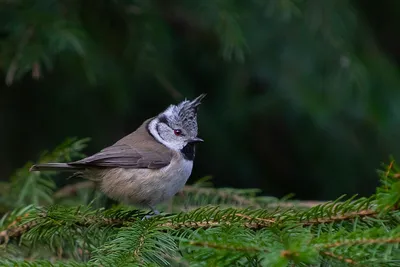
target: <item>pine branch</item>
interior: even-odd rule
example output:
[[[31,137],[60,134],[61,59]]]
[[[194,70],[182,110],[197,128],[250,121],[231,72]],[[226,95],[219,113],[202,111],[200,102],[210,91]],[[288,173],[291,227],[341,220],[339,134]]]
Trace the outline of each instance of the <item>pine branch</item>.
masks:
[[[159,226],[177,230],[185,228],[195,229],[204,228],[202,229],[217,227],[234,223],[240,223],[243,227],[256,230],[259,230],[270,227],[283,226],[289,222],[295,222],[305,227],[313,225],[344,221],[359,218],[374,216],[378,213],[371,210],[364,210],[357,212],[351,212],[328,218],[320,218],[312,220],[299,220],[299,214],[285,211],[282,213],[278,210],[273,213],[269,213],[264,210],[240,210],[232,208],[221,210],[217,207],[205,207],[186,213],[181,213],[173,216],[169,215],[166,216],[167,221],[162,221]],[[90,216],[83,214],[76,216],[70,221],[61,221],[57,224],[72,224],[82,227],[89,227],[93,225],[118,227],[141,220],[146,213],[141,212],[138,210],[127,210],[125,214],[130,214],[130,216],[126,216],[121,217],[115,214],[110,217],[107,216],[101,210],[93,212],[95,215]],[[47,217],[51,217],[52,215],[43,210],[39,217],[35,220],[30,220],[27,224],[15,225],[23,219],[20,217],[15,221],[9,224],[3,234],[7,239],[18,237],[22,235],[37,225]],[[71,210],[72,213],[76,213],[76,208]],[[253,215],[258,213],[261,217]],[[24,217],[30,216],[25,213]]]
[[[286,214],[278,212],[273,213],[262,210],[242,210],[232,209],[221,210],[215,207],[208,207],[186,213],[170,216],[163,216],[152,218],[149,222],[158,234],[168,235],[173,231],[186,233],[184,239],[180,238],[181,242],[189,241],[188,246],[196,246],[218,250],[232,250],[247,253],[267,253],[268,249],[263,247],[234,245],[230,242],[217,243],[203,240],[191,240],[190,236],[201,230],[210,235],[207,229],[215,229],[220,231],[227,227],[233,227],[240,232],[247,228],[252,231],[261,231],[279,229],[283,230],[295,222],[295,213],[286,212]],[[120,231],[131,231],[133,227],[140,227],[144,214],[134,210],[106,210],[92,211],[86,210],[82,211],[78,208],[66,209],[61,207],[56,209],[42,210],[31,216],[25,215],[15,223],[10,223],[8,228],[2,232],[2,237],[10,240],[22,235],[23,240],[30,240],[35,243],[45,241],[34,236],[43,231],[49,231],[53,227],[60,229],[66,227],[74,229],[82,229],[80,233],[85,228],[111,227]],[[383,244],[400,243],[399,238],[385,238],[361,240],[351,238],[346,241],[318,242],[311,247],[323,255],[347,262],[351,259],[353,263],[358,261],[337,252],[331,252],[325,250],[343,246],[349,246]],[[285,252],[281,252],[281,256],[290,260],[301,258],[302,252],[288,248]],[[138,250],[133,255],[138,256],[144,243],[144,235],[138,242],[136,246]],[[121,254],[125,249],[117,250],[114,263],[121,259]],[[297,216],[296,225],[307,228],[309,223],[298,224],[300,220]],[[120,245],[121,240],[116,244],[104,245],[104,249]],[[53,237],[43,233],[47,242]],[[228,234],[233,238],[238,234]],[[97,255],[103,255],[99,249]],[[73,215],[66,218],[66,214]],[[343,215],[344,220],[349,218]],[[107,261],[106,258],[98,261]],[[368,216],[367,212],[362,215]],[[336,222],[332,220],[329,224]]]
[[[331,223],[364,218],[369,219],[374,218],[378,212],[373,210],[358,210],[359,206],[364,206],[364,201],[361,205],[354,205],[352,202],[351,208],[358,211],[351,211],[346,213],[342,213],[343,209],[347,209],[349,205],[344,205],[340,208],[337,203],[330,206],[325,204],[324,210],[329,210],[334,207],[339,215],[319,216],[314,216],[313,219],[307,219],[311,210],[308,210],[302,213],[289,211],[277,210],[271,213],[264,210],[240,210],[232,208],[221,210],[216,207],[201,208],[187,213],[181,213],[174,216],[166,216],[170,220],[160,225],[176,230],[184,228],[196,229],[201,228],[211,228],[216,227],[233,222],[240,222],[243,227],[251,229],[257,230],[278,225],[284,225],[290,222],[294,222],[305,227],[314,225]],[[113,218],[107,218],[102,215],[90,216],[86,216],[83,218],[76,217],[74,224],[78,226],[87,227],[94,225],[119,227],[127,223],[134,222],[141,219],[140,215],[145,215],[136,210],[131,214],[135,217]],[[7,238],[20,236],[37,224],[33,220],[29,224],[15,227],[15,223],[10,224],[6,232]],[[47,216],[44,211],[39,221]],[[315,210],[322,209],[318,205]],[[326,213],[319,211],[320,215]]]
[[[363,245],[382,244],[399,244],[400,242],[400,235],[399,237],[381,238],[373,239],[353,240],[349,240],[339,241],[332,244],[327,244],[322,247],[326,248],[333,248],[341,246],[346,246]]]
[[[267,251],[267,250],[255,247],[237,247],[226,245],[218,244],[209,242],[193,241],[188,241],[189,245],[194,246],[196,246],[206,248],[211,248],[221,250],[229,250],[243,252],[262,252],[267,253],[270,251]]]
[[[168,265],[168,262],[165,260],[164,255],[168,255],[172,256],[176,254],[177,248],[171,236],[166,233],[164,227],[152,221],[148,220],[149,221],[140,221],[129,227],[122,228],[113,239],[94,251],[94,255],[91,262],[97,265],[117,266],[117,265],[129,263],[136,263],[142,265],[152,263],[158,263],[158,265]]]
[[[0,222],[0,242],[20,252],[12,253],[5,250],[0,250],[11,262],[18,258],[18,253],[26,258],[31,258],[34,263],[38,262],[35,255],[50,256],[70,264],[85,262],[94,265],[142,265],[155,264],[163,266],[179,262],[186,264],[202,262],[209,265],[230,266],[240,261],[243,265],[266,266],[309,265],[325,263],[329,265],[345,264],[359,266],[374,266],[381,264],[390,265],[398,260],[400,240],[400,189],[397,165],[393,161],[384,171],[380,172],[382,183],[376,194],[368,198],[358,198],[354,196],[347,199],[343,196],[333,201],[323,203],[310,207],[297,205],[293,200],[288,207],[287,201],[257,196],[257,190],[244,190],[224,188],[220,189],[206,188],[202,183],[184,187],[185,200],[194,206],[203,203],[212,203],[217,205],[206,205],[185,211],[146,218],[147,212],[121,206],[108,209],[96,209],[90,206],[69,206],[53,205],[48,207],[30,206],[18,209],[4,216]],[[86,182],[66,186],[53,194],[54,199],[73,198],[78,191],[91,189],[94,183]],[[71,151],[64,147],[61,153],[53,153],[50,157],[71,155],[64,150]],[[182,197],[177,195],[172,203],[181,205]],[[76,144],[72,142],[67,147]],[[24,247],[30,250],[25,252]],[[16,265],[24,263],[20,261]]]
[[[323,224],[340,221],[353,220],[356,218],[361,218],[365,217],[372,218],[374,217],[379,213],[373,210],[360,210],[362,211],[351,212],[340,215],[325,217],[316,218],[308,221],[303,222],[304,225],[310,225]]]
[[[331,252],[323,251],[321,253],[322,255],[330,257],[334,259],[348,264],[354,265],[358,265],[360,264],[352,259],[343,257],[344,256],[337,255]]]

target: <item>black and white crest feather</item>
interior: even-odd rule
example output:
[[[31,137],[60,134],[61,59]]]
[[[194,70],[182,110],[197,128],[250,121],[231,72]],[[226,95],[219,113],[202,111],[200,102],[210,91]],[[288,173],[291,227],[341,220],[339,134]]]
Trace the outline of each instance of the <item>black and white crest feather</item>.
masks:
[[[198,130],[197,121],[197,117],[198,107],[201,103],[201,101],[207,94],[202,94],[192,101],[186,100],[186,99],[177,105],[172,105],[166,109],[166,111],[162,114],[165,116],[158,117],[162,120],[166,120],[177,121],[181,122],[183,128],[187,130],[191,136],[197,136]]]

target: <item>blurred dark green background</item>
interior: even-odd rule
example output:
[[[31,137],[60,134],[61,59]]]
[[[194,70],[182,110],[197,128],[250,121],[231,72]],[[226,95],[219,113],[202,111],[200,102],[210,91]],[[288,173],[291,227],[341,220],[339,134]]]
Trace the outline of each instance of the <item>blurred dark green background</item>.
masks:
[[[2,83],[0,89],[0,178],[6,181],[15,169],[29,160],[35,160],[43,150],[53,148],[69,136],[93,138],[85,154],[94,153],[136,129],[142,121],[186,97],[192,98],[203,92],[208,94],[200,110],[199,121],[200,135],[207,141],[199,146],[192,181],[206,175],[212,175],[215,186],[254,187],[262,189],[265,194],[281,197],[294,192],[299,199],[331,199],[345,193],[366,195],[373,192],[377,183],[376,169],[392,155],[398,158],[400,151],[400,72],[398,66],[400,58],[400,1],[292,0],[204,0],[200,1],[148,0],[86,0],[16,0],[0,2],[0,66]]]

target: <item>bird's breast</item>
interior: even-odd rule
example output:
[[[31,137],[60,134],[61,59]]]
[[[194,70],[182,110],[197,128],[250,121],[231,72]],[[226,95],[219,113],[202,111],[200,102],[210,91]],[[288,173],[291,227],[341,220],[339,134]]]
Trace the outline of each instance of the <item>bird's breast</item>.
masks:
[[[185,158],[181,158],[175,162],[171,162],[170,166],[166,166],[165,175],[161,180],[165,181],[165,185],[164,189],[167,197],[171,197],[177,193],[177,192],[183,188],[191,174],[193,166],[193,161],[184,159]]]
[[[178,156],[174,156],[170,164],[160,169],[129,169],[117,168],[102,170],[101,186],[101,190],[109,197],[123,202],[132,204],[151,205],[151,206],[169,199],[175,195],[179,191],[183,188],[188,179],[191,174],[193,166],[193,161],[187,160],[180,155]]]

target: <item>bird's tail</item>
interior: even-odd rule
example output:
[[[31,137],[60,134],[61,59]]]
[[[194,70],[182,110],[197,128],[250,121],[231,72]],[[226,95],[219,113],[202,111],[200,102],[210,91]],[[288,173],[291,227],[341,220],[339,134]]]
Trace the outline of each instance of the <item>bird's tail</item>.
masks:
[[[37,164],[32,166],[29,171],[69,171],[73,172],[77,171],[81,169],[80,167],[72,166],[66,163],[44,163],[42,164]]]

